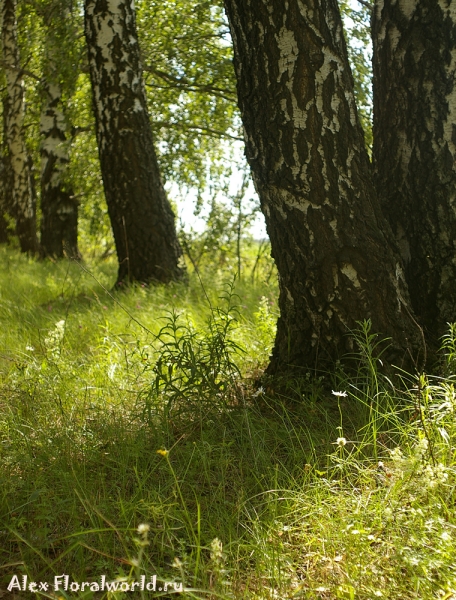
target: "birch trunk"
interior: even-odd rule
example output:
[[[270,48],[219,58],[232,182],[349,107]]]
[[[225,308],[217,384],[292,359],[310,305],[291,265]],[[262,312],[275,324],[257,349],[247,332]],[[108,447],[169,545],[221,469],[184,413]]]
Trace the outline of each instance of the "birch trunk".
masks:
[[[150,281],[167,282],[181,278],[184,272],[180,264],[182,252],[178,242],[174,224],[174,217],[162,183],[152,137],[142,77],[133,3],[128,0],[85,0],[85,26],[89,57],[98,144],[104,188],[119,261],[118,283],[133,281]]]
[[[456,321],[456,43],[456,3],[449,0],[377,0],[373,20],[374,62],[374,141],[373,152],[376,185],[384,211],[392,226],[403,260],[413,308],[425,329],[431,343],[436,343],[446,328],[446,323]]]
[[[53,78],[51,73],[44,83],[43,90],[44,98],[40,122],[40,131],[42,136],[41,151],[41,209],[42,213],[41,228],[41,251],[43,255],[58,258],[65,256],[76,259],[80,258],[77,241],[78,229],[78,204],[71,189],[67,189],[64,183],[64,176],[69,160],[69,149],[65,134],[66,124],[61,105],[61,89],[55,72]]]
[[[2,155],[0,158],[0,244],[6,244],[9,240],[8,230],[7,223],[8,206],[7,193],[7,167],[5,157]]]
[[[2,47],[6,78],[8,108],[6,116],[6,137],[9,153],[9,161],[13,175],[13,211],[16,221],[16,232],[19,238],[20,246],[23,252],[35,253],[38,249],[38,243],[36,233],[36,204],[31,185],[31,174],[24,134],[24,82],[19,61],[19,51],[17,41],[16,6],[16,0],[0,0],[0,6],[2,22]]]
[[[370,167],[355,104],[352,81],[337,0],[225,0],[234,46],[239,102],[245,130],[246,153],[264,214],[279,275],[281,312],[269,373],[278,373],[294,368],[312,368],[332,363],[354,349],[352,331],[360,320],[371,319],[373,331],[393,339],[384,357],[395,363],[413,364],[420,349],[419,331],[411,313],[407,290],[403,280],[401,261],[392,244],[391,232],[381,213],[373,186]]]
[[[9,153],[6,141],[6,128],[8,105],[7,97],[3,96],[2,101],[2,126],[3,130],[2,141],[0,148],[0,237],[0,243],[8,243],[11,233],[8,229],[8,217],[12,217],[13,201],[13,192],[12,171],[9,159]]]

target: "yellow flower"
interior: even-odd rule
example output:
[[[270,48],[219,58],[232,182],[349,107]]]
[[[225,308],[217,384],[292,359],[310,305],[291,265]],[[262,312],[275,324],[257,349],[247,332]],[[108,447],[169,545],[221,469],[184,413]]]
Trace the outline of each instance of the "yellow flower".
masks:
[[[165,449],[159,449],[158,451],[157,449],[157,454],[159,454],[164,457],[166,457],[169,453],[169,451]]]

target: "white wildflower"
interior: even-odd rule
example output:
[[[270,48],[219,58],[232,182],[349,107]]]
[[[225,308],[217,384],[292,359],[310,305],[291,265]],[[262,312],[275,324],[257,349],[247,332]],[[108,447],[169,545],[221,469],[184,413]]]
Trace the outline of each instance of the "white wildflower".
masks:
[[[446,531],[445,531],[441,533],[440,538],[445,542],[452,542],[452,536]]]
[[[265,391],[263,387],[261,385],[257,390],[257,391],[252,394],[252,398],[256,398],[265,393]]]
[[[137,529],[138,533],[143,535],[148,533],[150,530],[150,525],[145,523],[143,523],[139,525]]]

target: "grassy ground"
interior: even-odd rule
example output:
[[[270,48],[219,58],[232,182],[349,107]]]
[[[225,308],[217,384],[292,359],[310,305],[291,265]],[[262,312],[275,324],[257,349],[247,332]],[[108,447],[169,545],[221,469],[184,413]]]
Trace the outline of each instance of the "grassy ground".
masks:
[[[378,372],[367,324],[360,326],[358,370],[348,378],[341,370],[287,382],[281,393],[253,386],[267,360],[274,334],[277,291],[268,264],[257,269],[254,283],[249,276],[234,286],[228,272],[202,268],[203,287],[194,273],[188,286],[135,288],[109,296],[115,273],[114,264],[37,263],[2,247],[0,261],[0,598],[148,598],[152,597],[215,598],[407,599],[456,598],[455,503],[456,399],[452,372],[456,346],[450,331],[439,374],[392,383]],[[51,583],[47,590],[21,592],[24,575],[30,581]],[[97,590],[95,584],[103,575],[125,591]],[[54,576],[69,575],[68,590],[54,590]],[[126,591],[128,585],[145,580],[150,590]]]

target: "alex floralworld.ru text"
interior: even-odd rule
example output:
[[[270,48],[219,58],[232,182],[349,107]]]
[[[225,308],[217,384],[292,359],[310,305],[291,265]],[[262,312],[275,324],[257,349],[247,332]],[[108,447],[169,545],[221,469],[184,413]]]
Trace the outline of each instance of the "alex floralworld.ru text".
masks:
[[[26,591],[31,592],[68,591],[72,592],[87,591],[119,591],[123,592],[136,591],[148,591],[153,592],[170,591],[183,592],[183,584],[172,582],[157,582],[157,575],[151,576],[147,580],[145,575],[140,577],[139,581],[127,581],[123,580],[107,581],[106,576],[102,575],[99,581],[89,582],[82,582],[70,581],[69,575],[63,575],[55,576],[53,583],[29,581],[27,574],[21,577],[14,575],[11,580],[7,588],[8,592],[15,590],[24,592]]]

